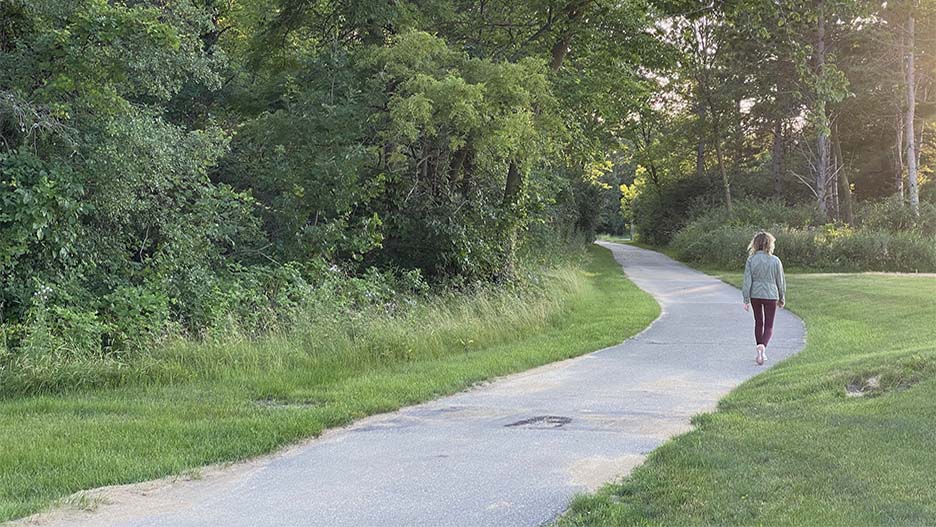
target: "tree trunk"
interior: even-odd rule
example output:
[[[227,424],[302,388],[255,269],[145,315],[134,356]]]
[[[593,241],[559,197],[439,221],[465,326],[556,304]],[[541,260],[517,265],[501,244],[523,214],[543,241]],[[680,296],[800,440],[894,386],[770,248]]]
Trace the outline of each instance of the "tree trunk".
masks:
[[[824,131],[820,131],[818,142],[818,158],[816,178],[816,190],[817,200],[821,211],[828,216],[830,212],[829,207],[829,195],[828,191],[830,160],[829,138],[828,133]]]
[[[696,173],[698,178],[702,179],[705,174],[704,160],[705,152],[704,132],[705,124],[705,105],[701,101],[697,103],[696,111],[699,121],[698,129],[699,133],[696,156]]]
[[[831,164],[831,171],[830,196],[831,207],[833,218],[837,221],[841,220],[841,215],[839,191],[839,176],[841,168],[838,158],[830,150]]]
[[[470,153],[468,147],[463,147],[456,151],[449,164],[449,186],[453,188],[460,181],[464,178],[468,169]]]
[[[906,130],[906,160],[907,164],[909,200],[911,209],[915,214],[919,214],[918,163],[915,129],[916,90],[915,53],[915,18],[912,10],[908,18],[907,30],[906,79],[907,106],[905,120]]]
[[[774,193],[777,198],[781,198],[783,194],[783,183],[782,179],[784,170],[784,150],[783,127],[783,123],[781,119],[776,119],[774,127],[772,155],[772,167],[774,183]]]
[[[655,165],[652,161],[649,161],[647,166],[650,177],[651,183],[658,197],[662,200],[662,185],[659,176],[658,172]]]
[[[698,178],[700,179],[704,178],[705,173],[704,160],[704,142],[700,139],[697,144],[696,163],[696,173]]]
[[[835,153],[835,148],[834,150],[836,135],[830,136],[830,176],[831,180],[829,190],[830,209],[832,213],[832,218],[838,222],[841,218],[840,200],[839,197],[839,176],[841,168],[838,157]]]
[[[843,166],[843,170],[839,179],[840,185],[840,194],[842,197],[842,205],[841,218],[846,224],[854,224],[854,217],[853,200],[850,181],[847,170],[846,171]]]
[[[842,202],[841,217],[846,223],[850,224],[854,223],[853,207],[850,181],[848,176],[848,172],[845,167],[841,145],[841,141],[837,125],[835,127],[835,151],[836,163],[840,170],[838,179],[839,183],[839,193],[842,198]]]
[[[820,101],[818,109],[823,113],[821,127],[819,131],[817,149],[818,158],[815,182],[815,190],[820,210],[827,216],[829,215],[828,200],[828,185],[830,160],[828,126],[825,113],[826,109],[824,101]],[[817,73],[821,80],[825,68],[826,52],[824,10],[824,2],[820,0],[818,4],[819,10],[817,37]]]
[[[561,67],[567,54],[568,54],[572,40],[573,32],[571,27],[567,27],[553,47],[551,51],[550,69],[556,73]],[[567,18],[567,25],[572,26],[580,17],[588,2],[581,0],[574,0],[565,6],[563,10]]]
[[[917,160],[916,165],[918,169],[922,166],[920,162],[924,143],[924,135],[926,123],[925,116],[922,119],[918,117],[918,125],[915,126],[917,132],[916,143],[916,152]],[[929,101],[929,82],[923,84],[923,93],[921,98],[919,95],[919,87],[917,90],[917,104],[927,105]]]
[[[463,161],[462,174],[459,183],[459,187],[462,194],[467,197],[471,195],[473,183],[472,178],[474,171],[474,152],[468,152]]]
[[[522,176],[516,161],[511,160],[509,164],[508,169],[504,193],[503,202],[506,205],[510,205],[516,202],[520,189],[522,181]]]
[[[904,172],[903,157],[903,136],[904,132],[903,113],[903,109],[898,109],[896,127],[896,137],[894,157],[895,186],[897,199],[900,204],[905,204],[905,193],[903,173]]]
[[[719,120],[716,116],[712,119],[714,130],[714,142],[719,173],[722,180],[725,196],[725,202],[726,206],[730,211],[733,207],[730,186],[730,179],[724,163]]]
[[[559,39],[553,47],[551,53],[550,69],[554,72],[559,70],[569,50],[569,47],[571,43],[571,33],[566,33]]]
[[[515,160],[509,162],[503,200],[505,211],[502,226],[504,235],[503,244],[503,267],[501,271],[502,277],[508,280],[515,276],[516,229],[510,207],[516,203],[519,195],[522,181],[521,172]]]
[[[743,119],[741,109],[741,100],[736,98],[734,110],[736,119],[733,134],[733,145],[735,153],[734,174],[739,174],[743,173],[744,159],[745,150],[744,146]]]

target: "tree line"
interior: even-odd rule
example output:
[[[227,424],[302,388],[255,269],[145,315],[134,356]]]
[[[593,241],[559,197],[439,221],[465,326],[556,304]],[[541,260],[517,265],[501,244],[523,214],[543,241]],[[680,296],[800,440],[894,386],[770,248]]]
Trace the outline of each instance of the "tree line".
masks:
[[[1,0],[0,5],[0,317],[4,354],[36,346],[114,353],[145,345],[170,330],[197,334],[231,316],[263,329],[255,313],[280,310],[338,275],[386,283],[513,281],[519,259],[594,233],[611,152],[618,149],[621,123],[657,89],[648,74],[664,62],[666,45],[655,35],[656,8],[647,2],[459,0]]]
[[[44,335],[65,336],[68,346],[108,352],[142,346],[165,332],[199,333],[230,317],[260,331],[273,323],[256,313],[279,313],[337,276],[422,289],[429,283],[509,282],[518,276],[518,262],[579,238],[635,222],[649,241],[665,241],[699,206],[732,206],[739,198],[774,197],[789,203],[814,203],[826,219],[850,222],[858,202],[887,198],[916,215],[931,197],[934,42],[935,5],[931,0],[688,1],[684,0],[144,0],[0,0],[0,324],[7,354]]]
[[[855,224],[855,209],[861,204],[888,198],[914,216],[920,216],[921,201],[931,201],[933,94],[936,43],[929,37],[936,22],[936,3],[928,0],[869,1],[859,0],[813,0],[774,2],[742,0],[701,4],[694,2],[666,2],[660,23],[661,37],[676,54],[644,114],[634,122],[625,141],[632,166],[620,173],[625,211],[657,241],[666,241],[679,223],[669,210],[684,214],[694,206],[724,206],[730,209],[737,198],[774,198],[789,203],[813,203],[827,220]]]

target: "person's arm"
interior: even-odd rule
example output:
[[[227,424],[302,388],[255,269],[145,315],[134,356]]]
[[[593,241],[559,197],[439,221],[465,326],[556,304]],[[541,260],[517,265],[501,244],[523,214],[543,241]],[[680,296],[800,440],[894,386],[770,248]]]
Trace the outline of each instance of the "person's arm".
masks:
[[[743,301],[746,307],[750,304],[751,300],[751,292],[753,281],[751,265],[751,261],[749,257],[745,266],[743,285],[742,288]]]
[[[778,266],[776,280],[776,284],[778,289],[779,297],[779,306],[782,307],[785,305],[785,300],[786,286],[785,275],[782,262],[778,257],[777,262]]]

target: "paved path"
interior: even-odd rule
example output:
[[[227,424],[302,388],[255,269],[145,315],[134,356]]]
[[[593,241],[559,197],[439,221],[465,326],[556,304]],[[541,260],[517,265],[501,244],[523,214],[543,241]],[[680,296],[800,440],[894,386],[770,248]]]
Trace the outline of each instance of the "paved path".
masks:
[[[66,514],[43,524],[59,525],[180,526],[355,526],[539,526],[563,512],[571,497],[627,473],[664,440],[689,429],[690,416],[715,409],[716,402],[736,385],[763,370],[754,364],[752,322],[742,310],[739,291],[657,253],[630,246],[603,244],[612,250],[631,280],[659,300],[664,313],[647,331],[617,346],[585,356],[518,374],[476,389],[389,414],[371,417],[275,456],[223,470],[196,481],[144,485],[113,491],[96,513]],[[802,348],[804,325],[791,314],[781,310],[769,356],[771,364]]]

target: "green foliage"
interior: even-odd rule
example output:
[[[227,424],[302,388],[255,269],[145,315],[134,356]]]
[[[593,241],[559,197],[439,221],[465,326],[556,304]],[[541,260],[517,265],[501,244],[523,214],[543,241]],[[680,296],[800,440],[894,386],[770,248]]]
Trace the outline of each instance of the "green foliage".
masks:
[[[368,173],[366,169],[378,156],[375,145],[365,143],[364,139],[372,132],[372,125],[368,123],[372,92],[361,88],[365,78],[350,66],[348,54],[340,53],[313,58],[305,65],[302,77],[294,80],[275,110],[266,111],[242,124],[233,141],[231,153],[222,162],[217,177],[251,193],[260,202],[266,230],[275,246],[274,254],[282,259],[300,261],[312,258],[357,257],[379,245],[381,220],[368,211],[368,204],[383,191],[385,177],[378,173]]]
[[[335,319],[374,309],[396,310],[396,296],[425,295],[430,283],[467,292],[490,280],[504,285],[540,279],[523,261],[551,262],[595,230],[602,177],[612,169],[608,152],[619,144],[618,123],[643,106],[655,83],[640,68],[647,50],[664,47],[647,31],[653,23],[642,0],[562,12],[558,21],[541,5],[491,5],[487,10],[460,0],[421,2],[277,2],[274,11],[264,2],[11,0],[0,3],[0,319],[3,347],[0,366],[18,369],[26,380],[23,390],[121,384],[135,358],[178,337],[214,339],[229,332],[253,339],[300,324],[309,312],[320,311]],[[575,48],[555,57],[556,42],[575,40]],[[511,16],[529,25],[518,33],[503,24]]]
[[[755,232],[766,228],[777,237],[776,253],[788,268],[841,271],[936,272],[936,239],[931,232],[921,228],[914,222],[900,223],[886,213],[905,210],[884,204],[869,209],[862,228],[822,223],[822,216],[814,206],[789,207],[777,202],[739,202],[732,211],[722,208],[706,210],[678,232],[671,243],[678,257],[687,261],[727,269],[741,266],[747,256],[746,247]]]
[[[712,182],[684,176],[665,185],[655,184],[651,182],[640,184],[635,188],[640,192],[632,197],[630,207],[639,237],[643,241],[651,244],[666,245],[678,231],[691,220],[688,211],[707,197],[711,197],[717,194],[717,188]]]
[[[672,17],[659,28],[678,58],[675,64],[661,65],[665,81],[651,88],[647,97],[651,104],[634,109],[635,121],[621,120],[622,149],[635,161],[625,182],[644,181],[640,192],[657,196],[631,196],[625,214],[630,216],[643,198],[644,219],[634,217],[646,240],[665,244],[682,225],[677,218],[694,216],[695,199],[682,199],[678,190],[689,179],[717,182],[700,197],[710,205],[767,196],[792,204],[815,202],[821,196],[828,221],[858,224],[852,214],[860,201],[876,202],[892,197],[907,185],[905,115],[908,109],[904,63],[894,59],[913,51],[919,72],[933,70],[933,42],[919,37],[911,44],[904,29],[910,16],[916,21],[918,35],[933,31],[936,15],[931,2],[856,2],[851,0],[793,1],[785,2],[744,1],[714,4],[702,9],[687,2],[661,2],[658,7]],[[935,107],[925,99],[934,79],[925,76],[917,82],[916,139],[923,201],[933,190],[929,183],[936,152],[930,135]],[[911,218],[897,219],[893,210],[893,220],[904,224]],[[923,227],[934,222],[919,220]]]
[[[933,213],[916,219],[887,204],[859,209],[858,231],[836,229],[834,236],[800,228],[822,224],[810,210],[740,203],[731,214],[715,211],[690,223],[697,211],[724,202],[726,182],[738,197],[777,194],[792,203],[809,194],[792,176],[809,171],[809,153],[767,147],[777,124],[787,146],[812,144],[817,131],[832,131],[829,114],[859,123],[844,88],[862,86],[878,104],[894,91],[855,52],[887,32],[877,23],[829,28],[830,44],[839,44],[820,72],[809,66],[818,14],[813,8],[783,10],[749,1],[685,15],[681,2],[574,3],[559,9],[547,3],[473,2],[460,0],[311,2],[257,2],[9,0],[0,4],[0,314],[6,358],[41,356],[42,345],[55,350],[44,361],[92,360],[116,364],[176,336],[214,337],[229,330],[252,337],[287,328],[314,306],[339,306],[348,312],[390,304],[397,291],[443,284],[466,289],[479,282],[527,280],[521,258],[546,260],[601,227],[618,231],[632,221],[644,241],[661,244],[673,239],[695,258],[707,258],[703,240],[735,246],[742,230],[777,222],[786,226],[786,243],[817,265],[846,266],[861,247],[886,249],[887,256],[861,265],[925,266]],[[867,12],[850,3],[828,0],[826,19],[853,20]],[[874,131],[851,125],[841,139],[845,158]],[[865,189],[869,162],[843,167]],[[801,115],[813,116],[809,126],[793,126]],[[775,154],[788,161],[780,171]]]
[[[124,285],[102,298],[101,313],[107,318],[110,328],[108,336],[112,341],[104,343],[104,347],[132,353],[144,351],[148,347],[158,342],[170,332],[168,325],[170,318],[170,299],[161,291],[153,291],[143,286]]]
[[[504,207],[504,181],[511,161],[518,164],[528,182],[526,196],[537,197],[540,181],[550,177],[545,170],[546,154],[556,148],[561,130],[552,112],[555,105],[542,63],[530,60],[512,64],[472,58],[449,47],[444,40],[420,31],[398,34],[384,46],[323,53],[306,59],[293,86],[284,92],[276,110],[264,112],[244,125],[220,176],[240,188],[251,189],[264,206],[267,227],[283,259],[363,260],[384,265],[419,268],[429,276],[490,277],[499,274],[513,256],[503,251],[510,232],[523,227],[531,210],[522,199],[516,208]]]
[[[442,40],[423,33],[409,33],[400,36],[373,57],[374,80],[394,87],[387,101],[386,128],[379,133],[383,148],[383,164],[394,206],[379,209],[386,223],[386,256],[396,265],[416,265],[430,275],[455,274],[484,278],[499,275],[515,256],[504,249],[515,230],[532,220],[529,200],[553,195],[545,156],[558,146],[561,131],[551,112],[555,105],[542,63],[531,60],[513,64],[474,59],[449,49]],[[525,180],[521,199],[509,204],[504,182],[512,162]],[[406,260],[418,254],[416,262]]]
[[[90,208],[83,201],[84,187],[78,175],[69,167],[45,162],[25,148],[10,152],[0,152],[0,272],[4,285],[0,295],[0,305],[6,314],[14,306],[27,306],[34,287],[33,279],[54,273],[62,268],[81,265],[79,256],[75,250],[84,234],[78,218]]]
[[[932,236],[936,235],[936,203],[921,202],[919,215],[914,214],[909,208],[893,199],[889,199],[876,202],[866,203],[859,209],[856,215],[857,222],[861,227],[872,230],[891,231],[913,231]]]
[[[823,225],[826,221],[816,205],[810,204],[791,206],[778,200],[770,199],[738,200],[731,209],[721,206],[710,206],[699,202],[689,213],[691,224],[682,230],[688,233],[700,234],[724,226],[753,226],[759,229],[767,229],[783,226],[793,228],[808,228]]]
[[[161,7],[138,4],[131,6],[91,0],[79,2],[6,2],[0,8],[12,21],[4,26],[0,58],[0,194],[0,274],[4,283],[0,296],[0,320],[11,328],[4,331],[7,357],[48,368],[71,361],[112,358],[153,345],[170,330],[198,331],[208,323],[205,290],[217,289],[230,264],[245,258],[264,238],[253,215],[254,200],[208,180],[208,171],[226,150],[227,139],[217,126],[191,130],[167,121],[160,110],[188,83],[217,88],[219,77],[214,68],[220,57],[206,53],[199,33],[212,15],[184,1]]]

